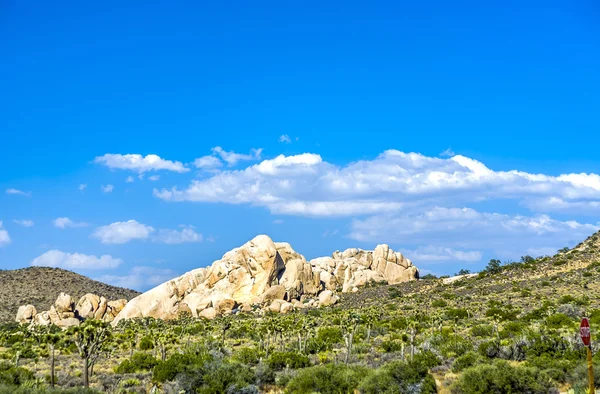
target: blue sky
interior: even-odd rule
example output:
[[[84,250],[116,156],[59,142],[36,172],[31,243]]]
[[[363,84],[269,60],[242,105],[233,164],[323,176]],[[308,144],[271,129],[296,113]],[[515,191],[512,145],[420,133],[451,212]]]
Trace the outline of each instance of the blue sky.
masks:
[[[90,4],[34,2],[9,1],[0,4],[0,267],[9,269],[41,264],[65,267],[108,282],[144,290],[175,275],[207,265],[261,232],[288,243],[309,259],[349,247],[372,248],[381,242],[405,253],[422,271],[449,275],[461,268],[479,270],[491,258],[516,259],[525,254],[546,254],[579,241],[600,228],[600,137],[600,7],[595,1],[463,2],[450,4],[442,1],[403,2],[192,2],[176,5],[155,2]]]

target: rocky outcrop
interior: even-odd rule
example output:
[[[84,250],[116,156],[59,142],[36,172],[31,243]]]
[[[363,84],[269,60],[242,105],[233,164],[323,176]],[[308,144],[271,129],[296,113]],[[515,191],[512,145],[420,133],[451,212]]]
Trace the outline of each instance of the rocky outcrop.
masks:
[[[53,324],[64,329],[78,325],[85,319],[97,319],[112,322],[115,318],[123,309],[127,303],[125,299],[108,302],[104,297],[100,297],[94,294],[85,294],[76,304],[70,295],[61,292],[57,299],[48,311],[37,312],[36,308],[32,305],[20,306],[15,320],[20,323],[27,324],[48,325]]]
[[[356,291],[370,282],[379,282],[391,284],[418,279],[418,269],[399,252],[395,252],[386,245],[378,245],[373,252],[354,248],[336,252],[330,257],[323,257],[308,261],[287,243],[275,243],[267,235],[260,235],[240,247],[229,251],[209,267],[196,269],[162,284],[131,300],[114,319],[113,325],[124,319],[140,317],[152,317],[164,319],[175,319],[183,312],[190,312],[192,316],[211,319],[217,316],[257,309],[251,305],[259,305],[263,311],[286,313],[298,308],[333,305],[339,299],[335,292]]]

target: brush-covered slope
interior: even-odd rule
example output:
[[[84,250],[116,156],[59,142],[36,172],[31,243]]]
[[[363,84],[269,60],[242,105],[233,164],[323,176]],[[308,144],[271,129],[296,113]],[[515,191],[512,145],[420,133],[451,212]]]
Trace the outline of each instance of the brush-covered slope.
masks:
[[[48,310],[55,301],[61,292],[69,294],[76,300],[88,293],[93,293],[111,300],[124,299],[130,300],[141,293],[133,290],[116,287],[99,282],[73,272],[57,268],[35,267],[15,270],[0,270],[0,322],[8,322],[13,321],[19,306],[29,304],[35,305],[40,310]]]

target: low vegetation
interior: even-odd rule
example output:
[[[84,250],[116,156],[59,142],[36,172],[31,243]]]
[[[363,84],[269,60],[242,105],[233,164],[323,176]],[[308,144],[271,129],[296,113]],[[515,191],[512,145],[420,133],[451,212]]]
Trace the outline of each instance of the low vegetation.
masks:
[[[578,336],[578,323],[582,316],[589,316],[593,332],[600,328],[600,260],[597,246],[600,236],[596,234],[574,249],[562,251],[553,257],[532,258],[527,255],[519,261],[498,264],[496,260],[482,273],[447,284],[433,277],[392,286],[375,285],[344,296],[336,307],[301,310],[287,314],[237,314],[209,321],[182,316],[177,320],[166,322],[149,318],[123,321],[114,329],[91,319],[78,328],[62,332],[50,327],[32,329],[9,323],[0,329],[0,393],[25,393],[52,392],[52,385],[67,392],[154,393],[363,393],[441,393],[456,394],[501,393],[584,393],[587,386],[585,350]],[[600,355],[593,358],[600,368]],[[90,391],[82,391],[87,381]],[[600,386],[599,368],[596,377]]]

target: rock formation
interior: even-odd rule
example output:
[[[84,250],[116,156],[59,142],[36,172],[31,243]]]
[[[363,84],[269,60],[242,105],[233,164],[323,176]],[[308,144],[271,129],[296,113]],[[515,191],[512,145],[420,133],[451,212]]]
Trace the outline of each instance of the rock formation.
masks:
[[[183,312],[190,312],[192,316],[210,319],[220,315],[253,310],[252,305],[260,305],[265,310],[282,313],[287,313],[297,308],[334,305],[339,297],[333,293],[354,291],[370,282],[379,282],[393,284],[418,279],[418,269],[399,252],[395,252],[386,245],[378,245],[373,252],[354,248],[336,252],[330,257],[323,257],[308,261],[287,243],[275,243],[267,235],[260,235],[238,248],[231,250],[209,267],[196,269],[162,284],[131,300],[114,319],[113,325],[124,319],[140,317],[152,317],[164,319],[175,319]],[[85,300],[85,311],[89,310],[89,302]]]
[[[97,319],[112,322],[125,306],[127,302],[125,299],[107,302],[104,297],[100,297],[94,294],[86,294],[76,304],[70,295],[61,292],[56,301],[50,308],[50,310],[38,313],[36,309],[33,305],[26,305],[19,307],[15,321],[19,323],[28,324],[48,325],[53,324],[65,329],[74,326],[79,325],[82,320],[89,319]]]

